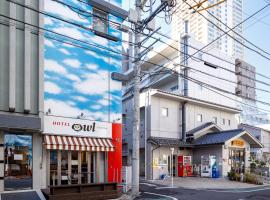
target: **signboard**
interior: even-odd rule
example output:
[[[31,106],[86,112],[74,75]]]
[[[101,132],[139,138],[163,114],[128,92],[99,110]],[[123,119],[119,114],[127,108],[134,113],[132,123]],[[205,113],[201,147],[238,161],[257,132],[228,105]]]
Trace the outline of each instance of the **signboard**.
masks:
[[[19,161],[23,160],[23,154],[14,154],[14,160],[19,160]]]
[[[44,116],[44,134],[56,135],[75,136],[87,137],[104,138],[111,138],[112,136],[112,124],[107,122],[94,121],[79,119],[68,118],[52,116]]]
[[[245,144],[243,140],[238,139],[236,140],[231,141],[231,146],[240,147],[244,147]]]

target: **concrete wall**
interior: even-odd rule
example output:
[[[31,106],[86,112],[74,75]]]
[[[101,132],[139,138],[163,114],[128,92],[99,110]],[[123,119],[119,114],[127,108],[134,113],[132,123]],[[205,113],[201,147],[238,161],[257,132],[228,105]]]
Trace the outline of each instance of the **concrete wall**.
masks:
[[[223,169],[222,168],[222,145],[210,145],[206,147],[199,147],[194,149],[193,152],[193,164],[200,165],[201,163],[201,156],[206,156],[210,155],[212,156],[216,156],[216,163],[218,167],[219,173],[221,174]]]
[[[181,106],[180,102],[166,99],[152,96],[151,99],[151,136],[156,137],[177,138],[181,138],[181,127],[180,114],[181,114],[180,110],[180,106]],[[161,110],[163,108],[168,108],[168,115],[167,117],[163,116],[162,117]]]
[[[46,179],[47,173],[46,175],[47,166],[48,166],[46,162],[47,151],[43,147],[43,135],[34,133],[32,138],[33,142],[33,185],[33,189],[35,189],[46,188],[47,184],[46,183],[47,180]]]
[[[4,190],[4,136],[3,132],[0,131],[0,162],[1,160],[0,165],[0,192],[3,192]]]
[[[237,127],[237,120],[235,114],[224,111],[219,110],[217,109],[209,108],[201,106],[189,104],[188,103],[186,107],[187,113],[187,131],[188,131],[198,126],[207,122],[211,122],[213,119],[213,117],[217,117],[217,125],[223,129],[223,130],[232,129],[236,129]],[[202,122],[197,121],[197,116],[198,114],[202,114]],[[225,125],[222,124],[222,119],[225,119]],[[228,120],[230,120],[230,124],[229,126]]]
[[[153,175],[152,179],[160,179],[160,176],[165,174],[169,175],[168,166],[168,161],[169,163],[168,157],[171,156],[171,151],[170,147],[161,147],[153,151],[153,159],[151,167],[152,167],[153,171]],[[192,156],[192,151],[186,150],[179,150],[177,146],[175,147],[174,148],[174,154],[176,157],[174,165],[176,166],[176,176],[178,176],[178,156],[181,155]],[[160,165],[159,166],[158,161],[162,159],[165,158],[166,160],[166,164],[164,165]]]
[[[0,26],[0,110],[7,111],[10,109],[20,113],[28,112],[37,115],[39,108],[39,97],[40,87],[39,78],[44,74],[40,74],[39,65],[39,61],[40,54],[39,49],[40,47],[39,38],[44,36],[39,36],[37,30],[30,26],[28,26],[18,22],[9,20],[3,17]],[[37,13],[16,5],[7,1],[0,1],[0,13],[9,17],[17,19],[35,25],[39,25],[39,17]],[[32,7],[38,10],[40,1],[32,0],[28,0],[24,1],[19,1],[20,3],[31,4]]]

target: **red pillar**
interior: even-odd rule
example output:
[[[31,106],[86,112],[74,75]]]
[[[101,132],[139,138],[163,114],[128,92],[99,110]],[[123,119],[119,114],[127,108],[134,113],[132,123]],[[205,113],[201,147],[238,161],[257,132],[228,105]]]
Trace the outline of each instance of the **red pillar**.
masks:
[[[113,123],[112,126],[112,142],[115,148],[116,149],[112,152],[108,152],[108,182],[116,182],[121,183],[122,181],[122,124]]]

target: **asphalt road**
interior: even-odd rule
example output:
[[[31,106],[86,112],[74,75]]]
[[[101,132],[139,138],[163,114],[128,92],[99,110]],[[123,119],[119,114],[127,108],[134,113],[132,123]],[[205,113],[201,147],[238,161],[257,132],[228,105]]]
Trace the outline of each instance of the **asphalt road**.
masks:
[[[170,188],[146,183],[140,183],[141,196],[135,199],[138,200],[155,200],[153,199],[162,200],[201,200],[270,200],[270,187],[262,187],[254,189],[250,189],[246,190],[246,189],[223,190],[204,190],[206,189],[200,190],[180,188]]]

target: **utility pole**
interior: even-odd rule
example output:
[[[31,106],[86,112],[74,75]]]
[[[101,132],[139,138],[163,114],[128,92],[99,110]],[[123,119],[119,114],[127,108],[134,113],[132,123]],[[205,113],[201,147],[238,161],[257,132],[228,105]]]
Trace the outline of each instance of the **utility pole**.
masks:
[[[133,138],[132,149],[132,196],[137,196],[139,192],[139,146],[140,124],[140,92],[140,63],[141,65],[140,58],[140,45],[141,39],[140,26],[137,22],[135,25],[135,42],[134,53],[135,57],[134,68],[134,92],[133,101],[134,99],[133,107],[134,111],[133,124],[133,135],[132,140]],[[141,0],[136,0],[135,4],[136,10],[138,17],[138,22],[142,21],[141,20]]]
[[[142,51],[141,50],[141,45],[147,41],[151,36],[157,32],[161,28],[155,29],[153,21],[155,16],[163,11],[168,13],[173,9],[166,10],[167,7],[171,8],[175,6],[175,0],[161,0],[161,3],[153,12],[152,7],[153,2],[151,0],[150,5],[151,9],[150,15],[146,18],[142,20],[141,17],[141,10],[145,4],[149,0],[135,0],[135,11],[130,11],[129,21],[135,25],[134,38],[135,36],[134,55],[135,58],[133,62],[133,73],[126,74],[114,72],[112,74],[112,79],[117,81],[126,82],[130,81],[132,75],[133,81],[133,122],[132,145],[132,196],[134,197],[139,194],[139,164],[140,156],[139,158],[140,132],[140,88],[141,60],[147,53],[153,49],[155,44],[159,41],[159,39],[155,40],[152,44]],[[144,33],[145,38],[141,41],[142,34],[145,28],[153,32],[145,36]]]

